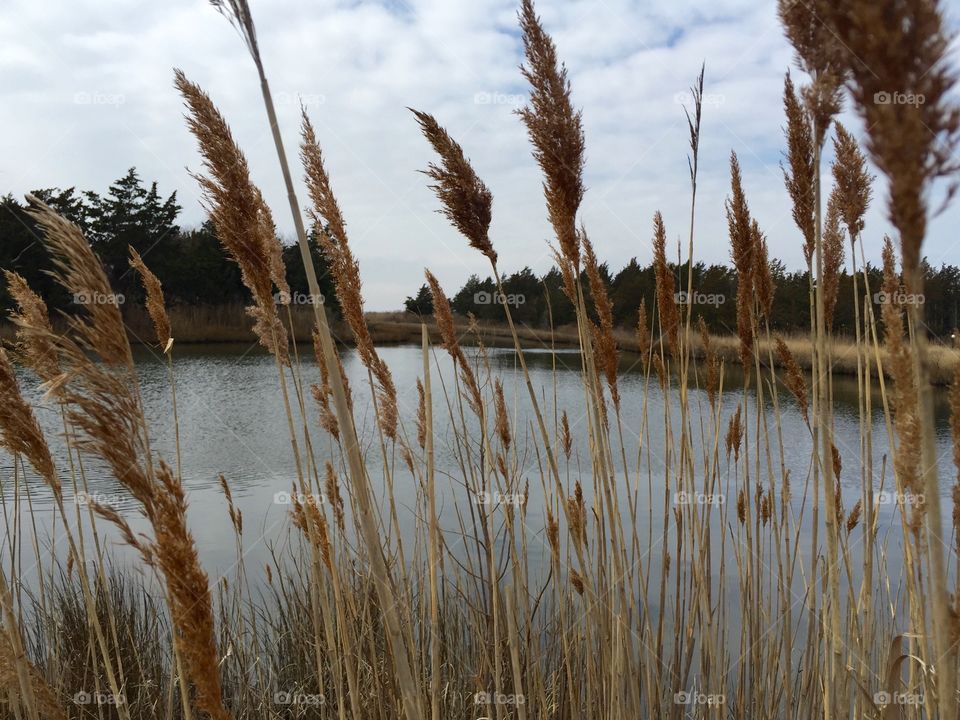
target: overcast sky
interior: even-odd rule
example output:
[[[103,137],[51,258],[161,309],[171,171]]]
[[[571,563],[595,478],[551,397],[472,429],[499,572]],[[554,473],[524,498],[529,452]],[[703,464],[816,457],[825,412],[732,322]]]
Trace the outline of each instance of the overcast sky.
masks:
[[[505,271],[529,265],[540,273],[550,266],[540,173],[530,154],[524,128],[513,112],[527,97],[518,68],[522,53],[514,0],[398,0],[343,2],[328,0],[250,0],[290,159],[296,161],[300,97],[313,119],[361,268],[368,309],[395,309],[423,283],[423,267],[431,267],[452,294],[471,273],[487,274],[488,265],[437,212],[437,202],[419,173],[433,157],[406,106],[431,111],[461,144],[495,197],[491,236]],[[782,179],[783,137],[782,84],[793,57],[776,19],[775,2],[751,0],[540,0],[536,6],[570,71],[575,105],[583,109],[587,146],[587,193],[580,215],[600,254],[616,270],[632,257],[649,262],[653,212],[661,209],[672,244],[689,233],[688,134],[681,102],[705,60],[706,86],[695,254],[705,262],[727,262],[729,254],[723,203],[728,191],[730,150],[739,153],[750,207],[768,236],[772,254],[794,269],[804,262]],[[167,0],[161,4],[125,0],[5,0],[0,19],[0,144],[0,194],[56,186],[103,191],[132,165],[165,194],[175,190],[182,205],[181,226],[196,226],[205,217],[188,170],[199,169],[199,156],[184,123],[181,101],[172,85],[174,66],[206,89],[228,119],[287,241],[292,239],[292,224],[253,66],[238,35],[218,12],[202,0]],[[932,263],[960,263],[957,203],[931,224],[925,251]],[[885,231],[885,192],[881,184],[867,219],[865,250],[876,260]],[[843,119],[860,136],[863,128],[848,112]]]

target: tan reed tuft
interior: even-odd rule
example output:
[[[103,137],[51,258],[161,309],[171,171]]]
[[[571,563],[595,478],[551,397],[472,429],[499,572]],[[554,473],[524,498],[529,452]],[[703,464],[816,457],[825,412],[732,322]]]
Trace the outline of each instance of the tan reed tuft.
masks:
[[[497,261],[497,254],[488,236],[492,213],[492,194],[475,172],[466,158],[460,145],[452,139],[446,130],[439,125],[434,117],[427,113],[411,109],[417,119],[423,133],[441,159],[441,164],[430,163],[425,173],[436,183],[430,187],[435,191],[443,206],[440,210],[468,240],[470,246],[480,251],[495,265]]]
[[[726,211],[733,263],[737,273],[737,331],[740,342],[740,358],[745,371],[749,374],[754,343],[754,323],[753,314],[756,260],[756,241],[757,237],[750,215],[742,184],[740,168],[736,153],[732,152],[730,160],[731,176],[731,198],[726,201]]]
[[[330,383],[329,370],[321,344],[318,332],[315,328],[312,334],[314,354],[320,371],[321,383],[311,385],[311,393],[317,403],[319,410],[321,427],[332,436],[338,442],[340,438],[339,429],[339,424],[336,413],[331,404],[332,389]]]
[[[716,349],[712,342],[707,324],[701,315],[698,320],[698,327],[703,348],[703,362],[706,372],[704,386],[711,406],[715,411],[717,403],[720,375],[720,367]]]
[[[509,449],[512,441],[512,437],[508,413],[501,380],[498,377],[494,382],[495,425],[495,430],[505,451]]]
[[[777,354],[781,364],[785,370],[785,376],[784,381],[787,388],[797,401],[805,421],[809,426],[809,400],[806,379],[796,360],[781,336],[777,336],[775,340]]]
[[[167,349],[172,339],[171,325],[166,311],[162,286],[161,282],[151,270],[146,266],[138,252],[131,245],[129,249],[130,257],[130,265],[139,275],[144,286],[146,294],[146,307],[153,323],[157,340],[161,348]]]
[[[835,122],[834,151],[835,157],[832,167],[835,189],[839,199],[840,213],[849,234],[852,244],[864,228],[863,218],[870,203],[872,192],[872,178],[867,169],[866,160],[856,140],[841,123]]]
[[[180,480],[166,463],[160,461],[157,470],[158,488],[151,519],[154,530],[153,560],[166,579],[170,601],[170,612],[178,638],[178,646],[188,674],[196,690],[196,704],[214,720],[226,720],[231,717],[223,705],[219,673],[219,657],[216,645],[213,611],[208,578],[201,566],[195,542],[186,522],[186,501]]]
[[[590,292],[599,322],[598,327],[591,324],[595,346],[595,358],[606,379],[615,409],[620,407],[620,395],[617,382],[618,364],[619,360],[616,340],[614,336],[613,305],[610,299],[607,287],[601,276],[599,266],[593,246],[585,231],[581,229],[580,236],[584,265],[589,283]]]
[[[417,443],[421,449],[425,449],[426,445],[427,428],[426,415],[426,405],[425,388],[420,378],[417,378],[418,403],[416,420],[417,436]]]
[[[40,669],[14,648],[23,644],[19,637],[12,641],[10,636],[19,630],[0,626],[0,685],[8,702],[16,717],[30,717],[32,713],[26,712],[21,715],[19,705],[25,690],[31,694],[32,707],[28,707],[42,720],[67,720],[67,716],[63,709],[63,704],[56,691],[48,683]],[[25,678],[30,688],[23,688],[18,667],[25,672]]]
[[[48,308],[43,299],[31,289],[23,277],[11,271],[5,271],[8,293],[19,308],[10,315],[11,320],[17,328],[17,351],[19,358],[45,382],[50,382],[61,374],[61,370],[56,346],[52,339],[54,331],[50,322]]]
[[[28,194],[29,212],[43,232],[45,244],[53,259],[54,277],[84,310],[87,320],[76,316],[71,318],[70,324],[87,350],[94,352],[108,365],[131,365],[130,353],[123,322],[116,297],[111,288],[102,264],[90,248],[78,227],[61,216],[36,197]],[[40,331],[41,327],[33,327],[32,332]]]
[[[760,229],[758,222],[754,219],[751,223],[751,239],[754,246],[755,256],[754,281],[754,290],[757,301],[757,306],[760,314],[768,319],[771,318],[776,287],[769,258],[769,251],[766,237]]]
[[[744,434],[744,430],[742,418],[742,405],[738,405],[737,409],[728,422],[728,426],[725,441],[726,452],[728,458],[733,453],[735,461],[739,461],[740,452]]]
[[[828,332],[832,329],[834,316],[839,293],[840,277],[844,260],[844,232],[841,226],[843,200],[839,193],[838,187],[835,186],[828,199],[826,218],[822,236],[822,259],[823,265],[822,284],[825,326]]]
[[[845,72],[840,44],[835,34],[823,21],[824,15],[831,10],[829,0],[812,0],[808,2],[798,3],[791,0],[778,0],[778,12],[787,36],[795,50],[798,65],[812,77],[812,83],[803,90],[803,98],[812,120],[814,142],[817,148],[822,148],[832,118],[840,111],[842,102],[841,87]]]
[[[0,439],[9,452],[24,455],[59,500],[62,494],[62,488],[56,472],[49,446],[32,409],[20,392],[14,368],[6,351],[0,346]]]
[[[585,142],[580,111],[574,111],[570,96],[571,91],[566,68],[558,59],[554,42],[542,25],[531,0],[523,0],[519,14],[526,61],[520,70],[531,87],[530,104],[518,111],[534,148],[533,154],[545,176],[544,191],[549,219],[556,235],[561,254],[572,267],[574,275],[579,274],[580,250],[576,224],[576,216],[584,194],[583,171],[585,160]]]
[[[341,533],[345,530],[345,503],[341,493],[337,476],[332,463],[327,461],[325,465],[325,476],[324,489],[326,501],[330,503],[334,516],[335,522]]]
[[[190,81],[181,70],[175,70],[175,84],[187,107],[187,124],[198,143],[206,175],[194,174],[201,190],[218,238],[230,257],[240,268],[242,280],[252,293],[254,303],[247,312],[255,321],[254,330],[261,344],[285,364],[289,363],[287,331],[277,314],[277,302],[273,290],[275,284],[283,292],[286,287],[279,254],[281,250],[269,211],[258,188],[252,182],[246,158],[234,140],[228,124],[207,94],[196,84]]]
[[[947,60],[952,42],[938,0],[905,0],[893,3],[875,3],[870,0],[853,0],[841,4],[825,3],[821,19],[836,38],[849,79],[848,88],[868,131],[867,148],[875,164],[889,178],[888,215],[900,238],[904,276],[909,293],[923,292],[918,286],[921,245],[926,232],[928,188],[935,179],[954,176],[960,166],[956,153],[960,144],[960,107],[951,96],[957,79]],[[897,102],[891,98],[895,92],[918,102]]]
[[[396,440],[398,418],[396,390],[391,372],[376,350],[364,316],[364,304],[359,265],[350,247],[341,210],[334,194],[313,126],[304,110],[302,117],[301,159],[305,170],[307,187],[313,206],[310,212],[314,222],[317,239],[329,264],[329,271],[334,280],[337,298],[355,340],[357,351],[364,365],[377,381],[378,420],[385,435],[392,440]]]
[[[803,237],[803,251],[808,269],[812,269],[815,239],[815,208],[816,202],[814,182],[814,164],[815,160],[812,130],[809,118],[796,92],[789,72],[785,75],[785,83],[783,96],[787,126],[786,133],[788,148],[789,169],[783,168],[784,180],[792,202],[792,216]]]
[[[642,297],[638,312],[638,316],[636,329],[637,347],[640,356],[644,361],[649,354],[650,348],[650,331],[648,323],[646,304],[646,299]]]
[[[903,292],[903,285],[896,271],[893,245],[889,237],[885,237],[883,249],[883,289],[888,301],[882,304],[881,311],[884,328],[884,339],[890,361],[890,372],[894,380],[892,406],[894,413],[894,423],[899,441],[894,460],[895,467],[903,485],[909,492],[922,496],[920,465],[922,442],[922,431],[919,414],[919,398],[913,370],[912,351],[905,341],[903,311],[897,299]]]
[[[563,410],[561,417],[561,447],[566,458],[569,462],[572,450],[572,438],[567,411]]]
[[[661,332],[665,339],[671,355],[676,356],[679,349],[679,314],[677,306],[675,281],[669,267],[666,256],[666,231],[661,214],[658,210],[654,215],[653,260],[656,282],[657,305],[660,318]]]
[[[449,301],[436,278],[430,271],[426,269],[425,274],[432,296],[434,315],[442,340],[445,349],[458,366],[461,378],[464,384],[469,406],[478,417],[483,418],[483,402],[481,392],[472,368],[462,350],[458,340]]]

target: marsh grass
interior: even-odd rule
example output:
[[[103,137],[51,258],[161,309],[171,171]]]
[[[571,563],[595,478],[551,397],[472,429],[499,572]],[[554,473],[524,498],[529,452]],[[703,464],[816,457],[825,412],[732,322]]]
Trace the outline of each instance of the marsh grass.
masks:
[[[93,307],[52,327],[41,301],[24,286],[17,291],[15,355],[43,381],[49,405],[62,419],[70,472],[59,473],[6,353],[0,355],[0,431],[16,462],[4,485],[5,540],[0,589],[0,706],[6,718],[152,718],[523,719],[956,717],[958,607],[945,584],[956,581],[956,527],[945,535],[939,525],[951,515],[923,496],[942,493],[924,450],[933,431],[923,413],[937,362],[956,373],[956,351],[924,343],[917,309],[885,308],[882,326],[874,314],[865,272],[855,341],[840,344],[830,332],[831,281],[842,261],[844,226],[855,248],[869,196],[853,139],[838,129],[838,190],[822,218],[819,163],[842,82],[863,83],[801,4],[784,4],[782,14],[810,86],[785,85],[790,169],[785,180],[810,270],[810,337],[779,339],[768,330],[772,287],[766,236],[752,215],[735,154],[727,210],[733,260],[740,274],[736,338],[719,338],[673,295],[684,282],[667,271],[666,225],[654,214],[650,241],[658,270],[657,303],[639,308],[636,335],[615,333],[593,242],[578,219],[586,142],[566,71],[530,0],[519,11],[531,103],[519,113],[544,176],[545,201],[566,294],[577,310],[575,327],[532,336],[505,311],[505,336],[516,351],[518,380],[529,414],[491,368],[488,328],[458,326],[439,281],[427,270],[437,330],[417,325],[423,364],[414,416],[399,413],[393,375],[376,350],[372,327],[392,319],[364,315],[361,278],[316,132],[304,113],[301,151],[315,225],[368,380],[374,423],[362,448],[355,406],[323,304],[312,305],[309,322],[272,298],[284,285],[273,221],[226,121],[208,95],[178,70],[176,80],[205,163],[199,181],[222,241],[251,289],[253,332],[274,357],[296,477],[289,525],[299,541],[261,569],[245,562],[253,537],[233,499],[229,478],[219,478],[238,563],[229,574],[211,583],[189,530],[180,456],[165,462],[152,447],[128,335],[116,309]],[[426,169],[444,216],[488,262],[500,286],[496,240],[489,234],[493,197],[460,145],[428,111],[414,116],[438,159]],[[78,230],[33,198],[32,209],[56,258],[55,276],[70,292],[110,292],[101,266]],[[177,344],[188,337],[142,258],[132,257],[150,295],[137,335],[167,354],[174,433],[183,435],[175,399]],[[213,3],[237,26],[255,63],[313,293],[320,294],[249,8],[243,0]],[[560,407],[555,387],[534,387],[526,362],[530,341],[552,349],[564,331],[576,343],[583,397],[577,407]],[[106,462],[143,517],[144,534],[108,506],[68,511],[63,490],[84,491],[89,456]],[[835,447],[833,378],[842,363],[858,377],[859,448]],[[35,473],[53,492],[55,521],[68,539],[66,556],[51,553],[30,512]],[[694,82],[689,118],[691,207],[687,261],[696,257],[695,217],[704,72]],[[789,394],[803,416],[812,450],[806,467],[789,464],[782,409]],[[875,467],[872,418],[883,416],[892,454]],[[435,442],[442,419],[456,473],[438,472]],[[876,485],[899,498],[891,527],[880,527]],[[902,278],[888,242],[884,289],[891,294],[917,277]],[[416,485],[415,507],[399,507],[393,485],[403,471]],[[627,349],[642,378],[627,391],[619,376]],[[468,498],[441,510],[436,499],[447,482]],[[858,477],[860,497],[845,507],[839,479]],[[121,563],[100,536],[108,533],[134,551]],[[953,441],[960,444],[960,400],[953,389]],[[318,373],[295,341],[307,329]],[[734,387],[725,368],[737,359],[746,379]],[[636,428],[621,413],[627,404],[643,408]],[[445,378],[437,368],[441,352],[456,368]],[[310,403],[319,403],[323,428],[313,425]],[[935,36],[940,28],[925,14],[923,28]]]

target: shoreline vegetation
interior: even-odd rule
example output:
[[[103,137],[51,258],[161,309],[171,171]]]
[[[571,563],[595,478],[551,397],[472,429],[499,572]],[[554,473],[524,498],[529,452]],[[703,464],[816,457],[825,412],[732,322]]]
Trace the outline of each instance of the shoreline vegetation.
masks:
[[[173,307],[168,309],[174,340],[181,344],[204,344],[257,343],[257,337],[242,305],[194,308]],[[431,344],[442,343],[441,330],[432,316],[422,318],[410,312],[366,312],[365,317],[372,341],[377,345],[419,345],[422,340],[422,324],[426,326]],[[488,347],[513,348],[514,342],[509,325],[504,322],[476,321],[472,325],[469,319],[453,315],[455,332],[464,346],[482,344]],[[515,329],[524,350],[578,349],[580,342],[575,325],[548,329],[519,325]],[[951,385],[960,366],[960,345],[930,344],[931,382],[940,387]],[[856,341],[852,338],[836,337],[832,339],[832,372],[855,378],[858,370]],[[152,327],[148,313],[140,308],[130,308],[123,313],[130,341],[134,345],[151,345]],[[809,337],[795,333],[783,336],[783,340],[800,369],[808,373],[814,369],[814,356]],[[312,343],[313,311],[303,307],[291,308],[290,335],[303,344]],[[737,335],[711,335],[711,346],[719,361],[742,366]],[[620,352],[636,356],[642,349],[636,334],[614,329],[613,336]],[[776,342],[760,337],[757,342],[763,364],[773,363],[774,367],[784,369],[783,359],[776,352]],[[346,322],[331,320],[331,329],[336,343],[341,346],[355,346],[355,341]],[[691,355],[698,360],[704,360],[706,355],[702,340],[696,335],[691,340]],[[885,377],[891,378],[889,358],[886,348],[880,348],[880,355]],[[15,330],[8,322],[0,325],[0,338],[12,338]],[[861,348],[861,362],[877,362],[868,348]]]
[[[516,352],[518,383],[503,384],[485,353],[468,353],[451,298],[428,268],[424,280],[437,330],[420,327],[422,375],[400,389],[376,342],[407,341],[414,331],[395,317],[365,313],[361,275],[322,149],[326,139],[303,111],[296,172],[281,135],[251,10],[246,0],[212,0],[241,37],[254,63],[297,235],[297,246],[285,248],[239,142],[209,93],[176,69],[173,80],[203,161],[195,176],[218,239],[245,289],[255,340],[271,354],[293,479],[286,498],[289,537],[261,568],[244,561],[259,528],[235,506],[229,477],[217,478],[233,536],[213,541],[235,550],[236,562],[223,577],[209,577],[190,520],[180,438],[198,429],[177,406],[178,344],[190,336],[145,253],[121,243],[122,266],[146,300],[135,334],[160,350],[166,366],[150,392],[169,391],[169,415],[149,420],[130,337],[132,310],[117,303],[109,266],[80,227],[38,196],[28,196],[26,210],[49,259],[43,278],[74,302],[57,330],[41,292],[7,269],[16,341],[0,349],[0,441],[13,460],[3,480],[5,522],[0,577],[0,719],[5,720],[583,720],[772,718],[955,720],[960,712],[960,366],[949,392],[951,458],[939,459],[934,394],[947,351],[930,343],[925,323],[923,253],[934,187],[960,174],[960,110],[944,12],[937,0],[778,0],[778,13],[798,66],[784,78],[785,186],[807,266],[800,312],[808,321],[803,340],[779,338],[771,328],[777,280],[767,236],[752,212],[737,153],[730,152],[726,219],[737,283],[730,324],[712,326],[677,296],[694,294],[697,195],[705,69],[694,79],[688,102],[690,209],[683,278],[667,260],[668,230],[659,210],[649,208],[655,294],[631,310],[634,341],[620,333],[595,239],[580,221],[588,138],[560,50],[529,0],[517,11],[529,103],[517,111],[540,170],[560,290],[572,307],[581,383],[569,404],[531,378],[524,343],[548,344],[549,333],[527,331],[509,302],[498,303],[505,323],[484,330],[492,342],[508,336]],[[508,295],[491,226],[494,196],[437,117],[413,109],[410,125],[434,151],[425,172],[442,214],[486,263],[498,298]],[[874,197],[868,160],[889,179],[888,213],[896,235],[884,239],[882,273],[872,273],[863,256],[864,216]],[[310,297],[330,283],[343,321],[333,321],[320,303],[298,310],[276,299],[292,297],[288,271],[298,253]],[[126,514],[96,499],[75,503],[97,466],[135,508]],[[856,413],[844,413],[840,435],[834,379],[841,361],[856,370]],[[32,492],[43,482],[59,543],[38,534]],[[833,340],[840,291],[851,293],[853,342]],[[837,121],[843,100],[861,117],[866,135],[859,141]],[[643,377],[622,383],[620,359],[635,341]],[[336,347],[347,334],[355,347],[360,371],[348,379]],[[27,401],[16,366],[33,370],[45,392]],[[743,382],[728,383],[722,356],[737,355]],[[316,365],[301,363],[296,338],[309,334]],[[119,541],[129,552],[132,567],[117,567],[110,550]],[[302,171],[309,196],[301,206],[293,177]],[[781,402],[795,404],[797,424],[786,427]],[[55,418],[56,438],[37,421],[41,411]],[[624,423],[626,405],[640,409],[638,426]],[[849,247],[850,287],[839,283]],[[317,279],[317,252],[329,271]],[[735,324],[735,339],[714,336]],[[531,485],[544,501],[531,508]],[[400,499],[395,482],[415,493]]]

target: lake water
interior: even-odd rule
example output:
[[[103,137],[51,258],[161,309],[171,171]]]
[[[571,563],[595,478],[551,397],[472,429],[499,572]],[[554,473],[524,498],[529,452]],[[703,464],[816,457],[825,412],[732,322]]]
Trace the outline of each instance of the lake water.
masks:
[[[218,478],[221,473],[229,480],[236,505],[243,513],[245,560],[249,568],[262,567],[273,550],[281,553],[292,538],[288,504],[282,503],[296,476],[274,359],[255,347],[237,345],[175,346],[175,369],[181,437],[184,484],[188,493],[190,524],[211,579],[230,572],[236,561],[233,533]],[[659,524],[663,501],[664,414],[669,407],[676,427],[680,426],[675,390],[667,404],[656,380],[649,381],[645,426],[641,398],[647,381],[626,357],[621,370],[622,426],[630,482],[619,467],[622,507],[627,507],[628,486],[636,489],[642,536],[651,538],[644,555],[655,565],[662,553]],[[544,508],[533,414],[513,350],[489,349],[491,372],[502,379],[512,420],[520,477],[530,480],[530,496],[525,523],[533,558],[544,557]],[[550,426],[559,411],[567,410],[574,442],[572,461],[562,469],[570,480],[590,466],[579,353],[571,351],[527,353],[529,369]],[[470,502],[458,463],[449,410],[442,396],[442,384],[451,389],[454,378],[449,357],[438,349],[432,358],[439,500],[443,528],[452,533],[458,528],[453,506]],[[176,456],[167,363],[143,347],[136,354],[155,451],[173,465]],[[834,380],[836,441],[844,462],[841,484],[847,510],[861,497],[856,379],[839,377]],[[791,470],[794,506],[799,514],[811,453],[811,436],[788,392],[780,395],[785,462]],[[343,350],[343,364],[352,385],[357,424],[375,483],[382,477],[382,457],[372,411],[367,374],[354,350]],[[402,421],[412,430],[417,408],[416,381],[423,369],[420,347],[400,346],[379,349],[395,378]],[[90,458],[84,464],[90,494],[126,513],[135,530],[147,530],[131,501],[105,468]],[[49,491],[27,470],[27,484],[40,536],[62,554],[64,545],[51,521],[53,516]],[[22,375],[24,393],[38,404],[38,414],[68,478],[59,410],[40,398],[35,377]],[[397,454],[394,491],[403,534],[413,534],[417,485]],[[883,414],[874,413],[875,489],[893,487],[888,466],[885,479],[880,475],[888,445]],[[952,470],[946,406],[937,408],[943,498],[948,498]],[[893,503],[879,505],[881,535],[893,537],[887,561],[896,568],[898,531]],[[722,430],[741,396],[742,382],[736,369],[725,371]],[[3,454],[0,464],[7,523],[14,522],[16,503],[13,493],[11,458]],[[330,440],[319,428],[315,404],[308,396],[312,436],[318,459],[332,456]],[[696,428],[706,421],[707,394],[693,390],[690,400]],[[309,347],[301,350],[305,378],[311,383],[319,380]],[[648,484],[653,487],[654,520],[648,520]],[[114,540],[112,553],[123,558],[127,552]],[[804,521],[800,543],[804,547],[810,524]],[[583,480],[589,501],[593,481]],[[381,480],[379,490],[382,507],[387,507]],[[19,506],[24,510],[28,499],[20,497]]]

